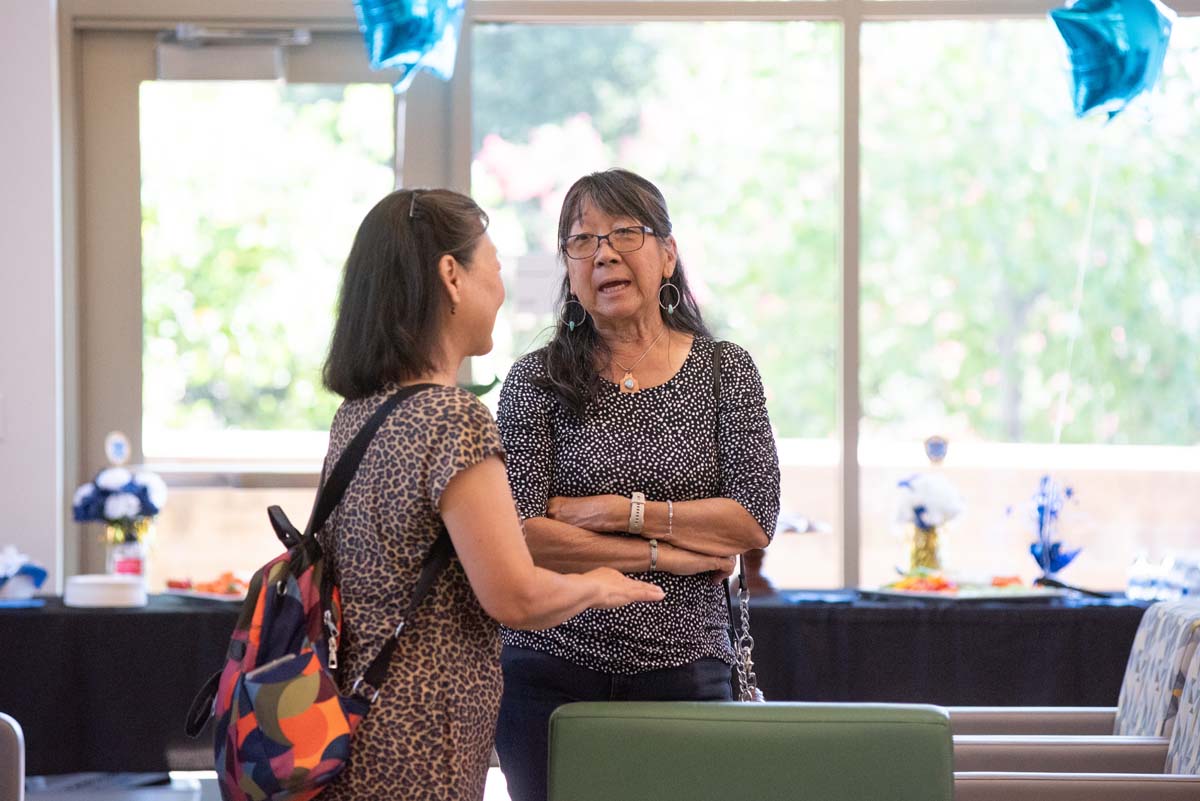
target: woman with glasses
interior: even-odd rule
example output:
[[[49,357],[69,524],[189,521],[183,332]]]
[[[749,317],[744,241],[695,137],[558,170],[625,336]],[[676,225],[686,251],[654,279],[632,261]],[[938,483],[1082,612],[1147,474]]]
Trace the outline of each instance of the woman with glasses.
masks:
[[[732,572],[735,554],[768,544],[779,508],[779,470],[760,377],[750,355],[730,342],[717,348],[689,289],[662,193],[648,180],[622,169],[582,177],[567,192],[559,218],[560,256],[566,268],[561,287],[559,320],[550,343],[515,363],[501,391],[498,420],[507,458],[508,476],[535,563],[568,574],[605,566],[663,587],[666,599],[658,605],[635,604],[620,610],[591,610],[544,631],[504,631],[504,687],[496,743],[512,801],[544,801],[547,794],[547,733],[549,716],[560,704],[588,700],[729,700],[733,659],[722,580]]]

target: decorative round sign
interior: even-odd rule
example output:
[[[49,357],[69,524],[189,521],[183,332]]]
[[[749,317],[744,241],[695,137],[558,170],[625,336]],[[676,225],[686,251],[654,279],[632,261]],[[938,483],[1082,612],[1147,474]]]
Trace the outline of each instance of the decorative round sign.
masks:
[[[105,454],[110,464],[115,465],[122,465],[129,461],[131,453],[131,447],[128,437],[121,431],[112,431],[106,435],[104,443]]]
[[[945,458],[948,450],[948,442],[946,438],[935,435],[927,438],[924,442],[925,453],[932,464],[940,464]]]

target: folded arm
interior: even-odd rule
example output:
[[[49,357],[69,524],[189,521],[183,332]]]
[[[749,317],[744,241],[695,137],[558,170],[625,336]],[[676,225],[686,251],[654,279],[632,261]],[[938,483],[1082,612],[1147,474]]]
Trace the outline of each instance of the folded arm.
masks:
[[[751,549],[766,547],[770,540],[759,523],[738,501],[727,498],[710,498],[688,501],[650,501],[646,503],[643,529],[640,535],[643,539],[657,538],[661,548],[663,543],[698,553],[716,556],[732,556]],[[609,533],[629,531],[631,503],[629,498],[617,495],[601,495],[580,498],[554,497],[547,503],[547,517],[553,521],[593,532]]]
[[[612,567],[624,573],[634,573],[651,570],[651,546],[645,539],[598,532],[547,517],[538,517],[524,520],[526,542],[537,566],[563,573],[581,572],[601,566]],[[724,556],[697,552],[661,541],[657,547],[656,570],[682,575],[710,573],[716,581],[730,574],[733,568],[733,560]]]

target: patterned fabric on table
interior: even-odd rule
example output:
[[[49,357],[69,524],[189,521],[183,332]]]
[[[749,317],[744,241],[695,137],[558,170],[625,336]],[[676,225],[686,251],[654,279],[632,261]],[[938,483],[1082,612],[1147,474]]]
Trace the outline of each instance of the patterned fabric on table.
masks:
[[[1193,658],[1184,678],[1177,715],[1174,722],[1165,770],[1166,774],[1200,775],[1200,658]],[[1200,641],[1200,628],[1193,628],[1191,642],[1193,649]]]
[[[1200,600],[1158,602],[1148,608],[1139,626],[1131,651],[1120,693],[1113,734],[1121,736],[1151,736],[1170,737],[1178,711],[1185,675],[1196,650],[1200,625]]]

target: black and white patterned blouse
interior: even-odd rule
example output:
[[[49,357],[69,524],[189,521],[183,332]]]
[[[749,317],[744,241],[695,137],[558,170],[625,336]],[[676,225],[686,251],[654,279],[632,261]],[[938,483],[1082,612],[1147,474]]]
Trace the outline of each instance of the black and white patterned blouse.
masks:
[[[716,402],[713,391],[713,340],[697,336],[681,369],[665,384],[622,395],[615,384],[605,381],[581,419],[562,407],[554,395],[535,386],[532,379],[544,373],[542,350],[530,354],[515,363],[502,388],[497,420],[507,455],[508,476],[522,519],[545,516],[548,498],[644,492],[648,501],[684,501],[717,497],[736,499],[757,521],[768,536],[773,535],[779,507],[779,467],[760,376],[748,352],[731,343],[723,347],[719,446]],[[704,657],[718,658],[733,664],[727,631],[728,616],[723,588],[705,576],[678,576],[660,571],[630,574],[661,586],[667,595],[661,603],[636,604],[615,610],[588,610],[555,628],[534,632],[504,630],[505,644],[542,651],[601,672],[628,674],[679,666]]]

